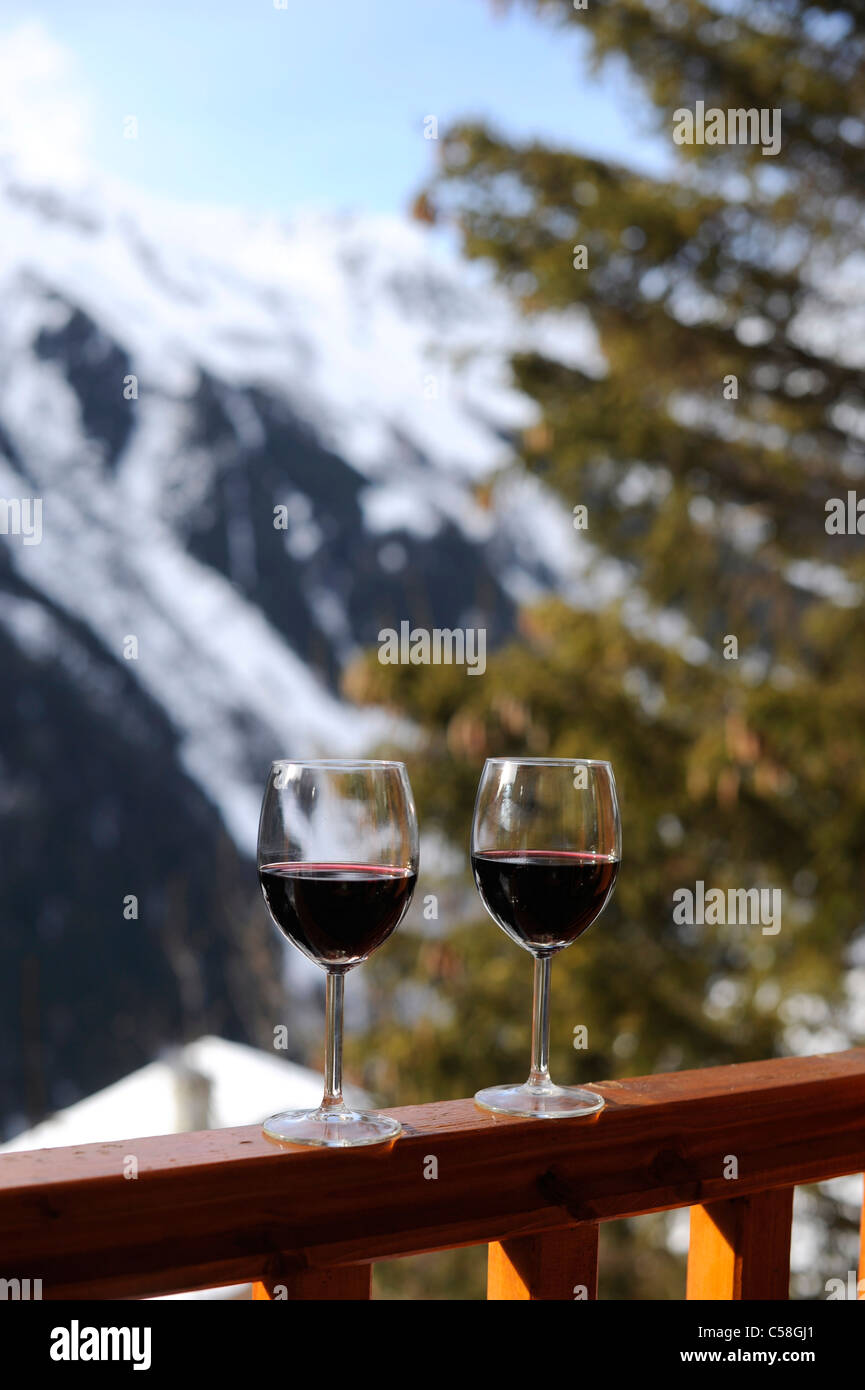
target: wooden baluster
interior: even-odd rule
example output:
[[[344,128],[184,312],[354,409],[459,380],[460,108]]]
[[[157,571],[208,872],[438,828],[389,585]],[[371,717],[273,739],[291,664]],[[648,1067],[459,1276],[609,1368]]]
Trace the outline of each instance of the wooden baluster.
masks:
[[[857,1299],[865,1299],[865,1191],[863,1191],[863,1202],[860,1225],[860,1254],[858,1274],[857,1293]],[[863,1178],[863,1184],[865,1184],[865,1178]]]
[[[595,1300],[597,1295],[598,1223],[581,1223],[567,1228],[490,1243],[488,1249],[488,1300],[557,1300],[568,1301],[580,1298]]]
[[[686,1295],[689,1300],[783,1300],[789,1297],[790,1245],[794,1188],[788,1187],[771,1190],[691,1208],[690,1238]]]
[[[335,1267],[323,1267],[318,1269],[290,1270],[270,1276],[264,1281],[253,1284],[252,1298],[256,1301],[303,1300],[342,1300],[365,1301],[371,1299],[371,1287],[372,1265],[368,1263]]]

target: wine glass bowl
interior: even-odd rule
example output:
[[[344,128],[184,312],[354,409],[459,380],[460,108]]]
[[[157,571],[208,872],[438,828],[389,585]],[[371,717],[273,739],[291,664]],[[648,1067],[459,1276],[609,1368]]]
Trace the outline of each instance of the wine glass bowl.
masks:
[[[488,758],[480,781],[473,820],[471,846],[472,870],[481,900],[497,925],[535,959],[531,1072],[525,1083],[486,1088],[475,1095],[477,1105],[497,1113],[552,1119],[592,1114],[603,1108],[604,1100],[597,1092],[554,1084],[548,1075],[550,966],[551,957],[577,940],[598,919],[613,894],[621,857],[621,827],[612,765],[601,760]]]
[[[279,761],[272,764],[263,799],[258,838],[258,869],[261,889],[273,922],[292,944],[326,972],[326,1048],[324,1097],[318,1110],[282,1112],[263,1122],[264,1135],[279,1142],[332,1147],[349,1147],[386,1142],[400,1133],[399,1122],[387,1116],[350,1109],[342,1098],[342,1024],[344,976],[387,940],[405,916],[416,885],[418,865],[417,819],[406,769],[401,762],[359,760]]]

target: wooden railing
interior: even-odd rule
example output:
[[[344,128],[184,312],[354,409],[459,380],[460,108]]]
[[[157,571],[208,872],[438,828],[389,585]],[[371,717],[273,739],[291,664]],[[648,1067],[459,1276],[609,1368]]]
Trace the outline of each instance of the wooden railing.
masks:
[[[403,1136],[388,1150],[322,1151],[277,1148],[252,1127],[0,1156],[0,1278],[41,1279],[43,1298],[139,1297],[253,1280],[258,1298],[368,1299],[374,1261],[471,1244],[489,1244],[489,1298],[570,1300],[597,1294],[598,1223],[683,1206],[692,1208],[687,1297],[716,1299],[787,1298],[793,1186],[865,1170],[865,1048],[839,1053],[600,1083],[607,1107],[594,1119],[539,1121],[492,1117],[467,1100],[402,1108]]]

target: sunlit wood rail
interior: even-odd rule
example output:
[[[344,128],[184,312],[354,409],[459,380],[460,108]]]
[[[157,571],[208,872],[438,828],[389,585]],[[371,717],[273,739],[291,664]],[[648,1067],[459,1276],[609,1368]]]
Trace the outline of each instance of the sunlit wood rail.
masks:
[[[678,1207],[692,1208],[687,1297],[712,1299],[787,1298],[793,1186],[865,1170],[865,1048],[845,1052],[599,1083],[607,1108],[589,1120],[535,1121],[493,1117],[464,1100],[399,1109],[404,1135],[388,1150],[323,1151],[277,1148],[255,1126],[0,1156],[0,1278],[42,1279],[43,1298],[135,1298],[251,1280],[259,1299],[368,1299],[374,1261],[477,1243],[489,1245],[489,1298],[570,1300],[597,1294],[598,1223]]]

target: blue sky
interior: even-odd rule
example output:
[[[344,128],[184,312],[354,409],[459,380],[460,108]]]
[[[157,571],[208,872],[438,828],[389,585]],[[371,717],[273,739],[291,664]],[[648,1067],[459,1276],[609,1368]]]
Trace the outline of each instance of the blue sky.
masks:
[[[69,55],[77,86],[87,95],[89,156],[106,172],[166,196],[227,203],[284,214],[305,207],[393,212],[403,210],[431,167],[433,146],[423,138],[423,119],[432,113],[442,125],[459,116],[483,116],[516,136],[536,136],[658,169],[664,156],[660,143],[649,136],[636,95],[621,71],[591,81],[582,60],[579,33],[562,33],[519,12],[502,18],[487,0],[292,0],[282,10],[270,0],[154,0],[124,5],[114,0],[5,0],[1,30],[36,21]],[[133,114],[138,120],[138,140],[123,139],[123,118]]]

